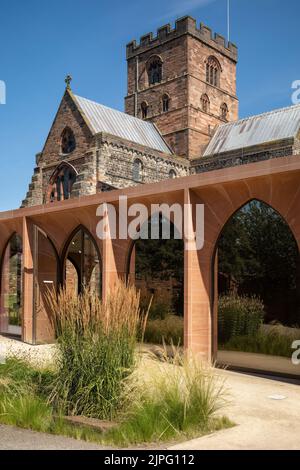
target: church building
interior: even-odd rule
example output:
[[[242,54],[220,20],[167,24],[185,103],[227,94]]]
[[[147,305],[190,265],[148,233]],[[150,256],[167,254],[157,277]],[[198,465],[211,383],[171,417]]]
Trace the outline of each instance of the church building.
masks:
[[[126,46],[128,88],[125,100],[125,112],[114,110],[88,99],[73,94],[71,87],[71,77],[66,78],[66,90],[43,149],[36,157],[36,167],[26,196],[21,207],[26,207],[114,189],[179,177],[186,176],[194,171],[194,161],[203,155],[217,127],[229,121],[236,121],[238,117],[238,100],[236,94],[236,79],[237,47],[231,43],[227,44],[224,38],[217,34],[213,36],[211,30],[202,23],[198,29],[195,19],[188,17],[177,20],[173,31],[168,24],[158,29],[156,37],[149,33],[141,38],[138,45],[135,40]]]
[[[27,343],[36,344],[54,341],[54,334],[45,297],[48,287],[72,286],[78,294],[85,284],[92,284],[96,292],[104,299],[117,278],[127,278],[134,270],[134,241],[122,239],[100,240],[97,236],[97,207],[102,203],[112,204],[118,210],[119,196],[127,196],[129,203],[180,205],[185,208],[184,217],[193,229],[195,225],[195,204],[204,204],[204,245],[200,250],[192,240],[183,239],[182,267],[184,290],[182,297],[184,320],[184,347],[208,360],[215,359],[217,350],[217,244],[223,229],[234,213],[254,199],[265,202],[282,215],[300,247],[300,104],[238,121],[239,104],[236,88],[237,47],[187,15],[177,20],[173,28],[168,24],[159,28],[155,34],[149,33],[126,45],[128,85],[124,112],[110,108],[74,93],[70,75],[66,77],[66,88],[44,146],[36,157],[36,164],[27,193],[19,209],[0,213],[0,256],[1,262],[0,333],[17,336]]]

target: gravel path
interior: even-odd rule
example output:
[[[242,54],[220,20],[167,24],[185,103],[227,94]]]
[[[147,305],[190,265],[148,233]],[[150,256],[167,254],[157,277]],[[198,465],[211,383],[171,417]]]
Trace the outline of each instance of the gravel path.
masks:
[[[5,357],[11,355],[26,359],[32,363],[39,366],[50,364],[55,359],[56,348],[55,344],[36,345],[32,345],[24,343],[18,340],[0,335],[0,359],[2,362]]]

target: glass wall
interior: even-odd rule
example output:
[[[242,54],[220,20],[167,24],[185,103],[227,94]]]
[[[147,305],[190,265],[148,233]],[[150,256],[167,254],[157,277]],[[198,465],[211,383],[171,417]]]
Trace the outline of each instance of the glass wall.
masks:
[[[222,364],[229,364],[233,366],[293,375],[298,375],[298,368],[292,364],[293,342],[300,338],[300,267],[298,246],[289,227],[279,213],[261,201],[253,200],[233,215],[224,228],[218,243],[218,277],[215,281],[218,287],[218,322],[218,361]]]
[[[1,333],[19,336],[21,336],[22,330],[22,239],[18,234],[14,234],[8,242],[2,261],[1,286],[1,303],[0,326]]]
[[[183,319],[184,277],[184,244],[172,222],[162,216],[155,216],[151,219],[142,225],[139,236],[132,249],[128,267],[128,274],[129,280],[133,281],[141,293],[141,307],[146,309],[152,297],[152,302],[150,312],[149,319],[165,319],[179,323],[179,317],[182,322],[182,333],[183,331]],[[151,239],[151,231],[156,234],[155,239]],[[177,343],[177,337],[173,340]]]
[[[56,290],[58,285],[58,259],[56,251],[53,244],[45,233],[36,226],[36,245],[35,245],[37,265],[35,271],[36,275],[34,293],[35,291],[35,307],[33,320],[33,341],[39,343],[48,342],[54,339],[54,335],[47,298],[47,293],[52,289]]]
[[[74,235],[68,245],[64,261],[64,278],[65,284],[68,289],[74,289],[75,294],[76,293],[80,292],[84,286],[89,286],[101,297],[101,262],[99,253],[95,242],[87,231],[83,228],[79,228]]]

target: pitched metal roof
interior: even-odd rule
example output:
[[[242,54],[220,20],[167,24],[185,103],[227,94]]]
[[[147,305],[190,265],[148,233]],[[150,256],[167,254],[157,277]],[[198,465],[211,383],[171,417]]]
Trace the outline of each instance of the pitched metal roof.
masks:
[[[206,150],[203,156],[210,156],[216,154],[254,146],[279,140],[292,138],[296,136],[300,128],[300,105],[297,105],[281,109],[222,125],[218,128]]]
[[[170,150],[163,138],[154,124],[134,117],[127,114],[100,104],[79,96],[73,95],[80,109],[84,114],[94,134],[104,132],[136,143],[166,153],[171,154]]]

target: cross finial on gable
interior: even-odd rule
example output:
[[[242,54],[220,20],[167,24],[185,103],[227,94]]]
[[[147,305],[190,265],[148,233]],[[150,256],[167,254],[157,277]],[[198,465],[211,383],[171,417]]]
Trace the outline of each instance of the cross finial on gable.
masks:
[[[71,88],[70,84],[71,84],[72,79],[71,75],[68,74],[65,79],[66,87],[66,88],[70,90]]]

